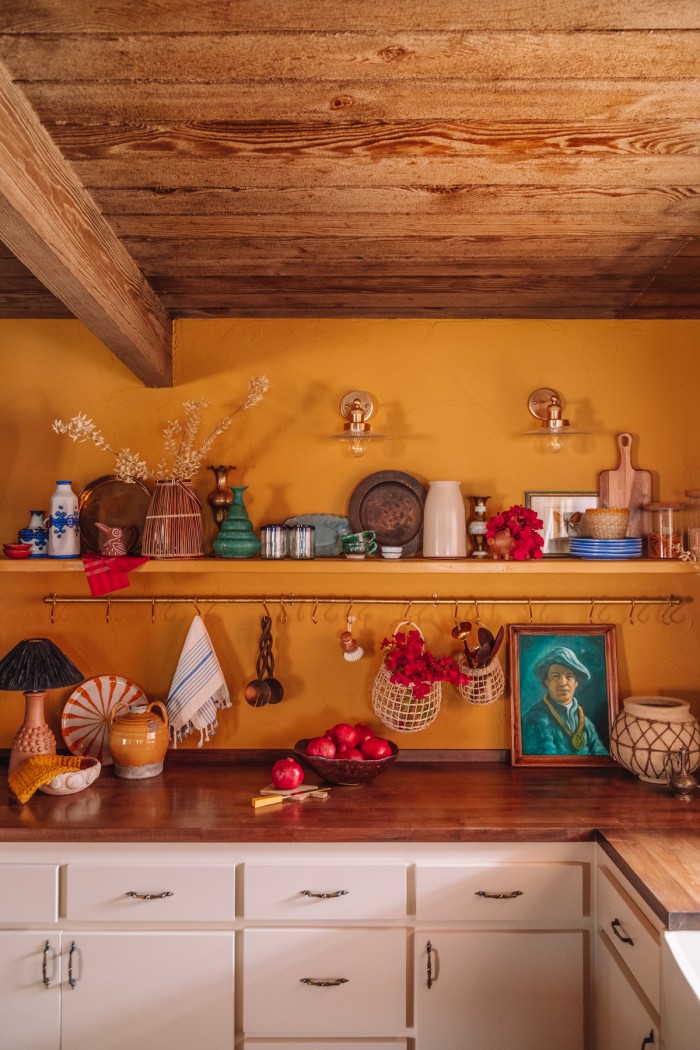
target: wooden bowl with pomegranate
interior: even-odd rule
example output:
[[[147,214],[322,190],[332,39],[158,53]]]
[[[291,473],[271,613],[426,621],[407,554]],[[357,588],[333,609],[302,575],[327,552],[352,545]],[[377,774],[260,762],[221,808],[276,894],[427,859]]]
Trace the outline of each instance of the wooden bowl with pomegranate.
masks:
[[[362,759],[327,758],[316,755],[308,755],[305,750],[309,743],[309,739],[302,739],[296,743],[293,750],[296,757],[306,764],[325,781],[335,786],[357,786],[378,776],[395,763],[399,753],[397,745],[390,741],[391,754],[381,759]]]

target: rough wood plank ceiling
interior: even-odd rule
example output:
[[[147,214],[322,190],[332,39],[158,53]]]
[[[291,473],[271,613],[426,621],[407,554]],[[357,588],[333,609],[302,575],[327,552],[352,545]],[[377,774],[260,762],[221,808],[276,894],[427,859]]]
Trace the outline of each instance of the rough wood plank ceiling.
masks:
[[[298,0],[21,0],[0,0],[0,61],[170,317],[409,317],[700,318],[700,4],[695,0],[369,0]],[[72,312],[23,266],[16,246],[0,252],[0,317],[69,317]]]

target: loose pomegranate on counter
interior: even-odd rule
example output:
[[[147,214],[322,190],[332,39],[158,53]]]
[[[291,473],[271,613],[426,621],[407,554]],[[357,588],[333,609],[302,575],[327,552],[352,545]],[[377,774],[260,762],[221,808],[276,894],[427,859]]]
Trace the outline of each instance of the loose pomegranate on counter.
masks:
[[[283,790],[291,790],[301,785],[304,780],[304,772],[300,764],[290,758],[286,758],[278,761],[273,765],[271,775],[272,782],[274,787]]]

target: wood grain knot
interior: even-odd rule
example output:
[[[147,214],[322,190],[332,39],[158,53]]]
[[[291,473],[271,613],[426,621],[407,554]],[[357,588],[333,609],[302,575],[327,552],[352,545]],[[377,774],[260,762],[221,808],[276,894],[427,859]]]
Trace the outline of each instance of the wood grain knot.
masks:
[[[411,55],[409,49],[401,45],[389,45],[378,53],[388,61],[397,61],[405,59]]]
[[[347,108],[353,106],[355,102],[354,98],[349,95],[337,95],[331,101],[331,108],[334,109]]]

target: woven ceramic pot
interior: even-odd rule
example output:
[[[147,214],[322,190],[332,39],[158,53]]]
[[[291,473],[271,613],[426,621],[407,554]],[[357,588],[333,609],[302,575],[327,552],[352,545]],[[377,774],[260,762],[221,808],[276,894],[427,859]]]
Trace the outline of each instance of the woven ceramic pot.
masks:
[[[624,767],[648,783],[668,784],[669,755],[676,754],[683,748],[688,748],[688,771],[692,772],[700,766],[700,726],[690,712],[689,703],[678,699],[656,696],[640,696],[625,699],[612,727],[610,739],[611,756]]]

